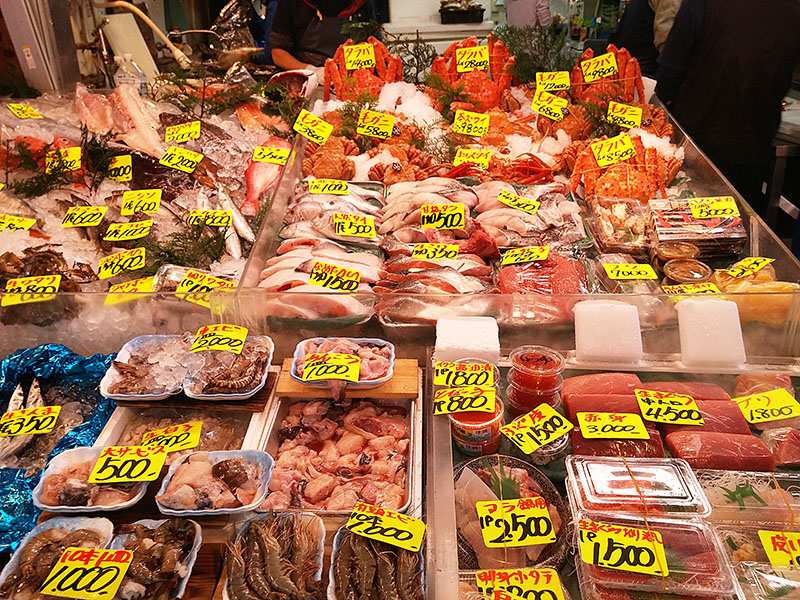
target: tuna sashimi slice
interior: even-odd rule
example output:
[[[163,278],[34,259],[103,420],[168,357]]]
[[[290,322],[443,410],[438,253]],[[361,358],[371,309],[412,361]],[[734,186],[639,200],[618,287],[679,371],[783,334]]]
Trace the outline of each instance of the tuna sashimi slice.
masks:
[[[642,383],[637,375],[630,373],[599,373],[570,377],[564,381],[561,395],[564,400],[575,394],[633,394],[635,388],[642,388]]]
[[[775,459],[767,446],[758,438],[752,435],[734,434],[714,432],[675,432],[666,436],[666,443],[672,455],[687,461],[693,469],[709,469],[763,471],[772,471],[775,465]]]

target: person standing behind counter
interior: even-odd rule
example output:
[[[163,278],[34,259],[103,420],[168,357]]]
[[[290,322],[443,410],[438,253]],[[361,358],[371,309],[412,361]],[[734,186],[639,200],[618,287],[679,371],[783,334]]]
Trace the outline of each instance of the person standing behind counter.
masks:
[[[337,47],[347,41],[347,37],[341,34],[342,26],[352,21],[359,22],[375,20],[376,16],[372,0],[279,0],[270,37],[274,65],[287,70],[309,68],[315,71],[321,80],[324,75],[324,65],[326,58],[333,58]]]

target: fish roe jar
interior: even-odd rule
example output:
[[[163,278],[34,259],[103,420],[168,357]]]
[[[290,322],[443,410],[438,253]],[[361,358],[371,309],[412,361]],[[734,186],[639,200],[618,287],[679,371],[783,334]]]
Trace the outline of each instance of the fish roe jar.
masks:
[[[561,374],[565,367],[565,359],[559,352],[543,346],[525,345],[514,349],[510,355],[511,368],[507,377],[508,382],[521,390],[542,391],[551,391],[556,388],[560,389],[562,381]]]
[[[505,424],[504,417],[504,404],[498,396],[495,402],[495,409],[493,413],[477,411],[458,412],[449,414],[451,426],[451,432],[457,443],[462,442],[472,444],[486,442],[500,435],[500,428]]]
[[[661,285],[697,284],[708,282],[713,273],[712,269],[706,264],[695,259],[675,259],[666,263],[663,270],[665,277]]]

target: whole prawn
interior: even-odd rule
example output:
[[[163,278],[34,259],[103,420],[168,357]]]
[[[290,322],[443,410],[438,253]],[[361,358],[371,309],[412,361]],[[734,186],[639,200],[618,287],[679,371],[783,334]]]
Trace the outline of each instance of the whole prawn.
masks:
[[[253,593],[248,586],[245,577],[245,562],[238,544],[228,543],[226,546],[226,556],[225,554],[228,582],[228,592],[231,600],[262,600],[259,596]]]

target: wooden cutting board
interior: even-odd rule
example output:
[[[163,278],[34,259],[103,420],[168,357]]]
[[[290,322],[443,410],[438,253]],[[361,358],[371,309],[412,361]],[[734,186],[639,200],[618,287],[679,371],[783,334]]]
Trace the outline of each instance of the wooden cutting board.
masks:
[[[378,398],[395,399],[416,398],[419,392],[418,361],[414,359],[396,359],[393,377],[385,383],[377,387],[369,389],[356,389],[348,387],[346,395],[349,398]],[[326,395],[326,388],[307,385],[292,379],[290,374],[292,359],[287,357],[284,361],[278,381],[276,395],[280,397],[301,398],[318,398]]]

